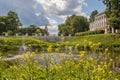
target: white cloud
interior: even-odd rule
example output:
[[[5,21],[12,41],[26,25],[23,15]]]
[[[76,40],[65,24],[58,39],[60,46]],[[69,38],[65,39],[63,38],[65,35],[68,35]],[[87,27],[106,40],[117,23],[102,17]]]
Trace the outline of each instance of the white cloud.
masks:
[[[59,30],[56,29],[58,28],[57,25],[65,21],[66,17],[71,15],[74,14],[87,16],[86,15],[82,10],[82,7],[87,5],[85,1],[86,0],[15,0],[12,2],[9,0],[0,0],[0,6],[1,4],[0,11],[1,9],[0,14],[2,14],[6,13],[10,10],[14,10],[13,11],[17,12],[20,19],[23,24],[23,25],[27,26],[33,24],[44,26],[45,24],[49,24],[49,32],[54,33],[55,33]]]
[[[56,16],[58,18],[63,20],[63,23],[65,21],[66,17],[73,14],[86,16],[87,17],[85,13],[83,12],[82,11],[82,7],[85,6],[87,7],[87,2],[86,4],[85,0],[36,0],[36,4],[38,4],[34,6],[36,7],[36,11],[39,12],[36,14],[40,13],[38,14],[44,13],[41,15],[43,15],[48,19],[49,23],[50,26],[48,27],[51,33],[52,32],[53,34],[53,31],[57,32],[58,30],[57,29],[58,27],[57,26],[59,22],[59,21],[53,18],[49,17],[50,16]],[[38,6],[41,5],[42,9],[42,11],[38,11],[40,10],[37,11],[37,8],[36,6]]]
[[[81,12],[78,14],[84,13],[80,10],[82,10],[82,6],[87,6],[87,5],[84,0],[36,0],[36,1],[38,5],[40,4],[42,6],[44,14],[47,15],[57,14],[58,15],[66,15],[66,16],[71,14],[75,14],[79,12]]]
[[[48,26],[48,30],[50,33],[51,34],[56,34],[58,31],[58,26],[57,28],[58,22],[57,21],[51,18],[47,17],[47,18],[49,22]]]

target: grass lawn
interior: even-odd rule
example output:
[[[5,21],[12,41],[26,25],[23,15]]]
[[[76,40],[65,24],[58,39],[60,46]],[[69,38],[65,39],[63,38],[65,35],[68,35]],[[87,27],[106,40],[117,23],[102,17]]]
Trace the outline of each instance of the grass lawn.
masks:
[[[80,36],[75,36],[70,38],[65,41],[68,41],[69,43],[69,45],[80,44],[80,45],[84,45],[84,41],[88,41],[86,42],[90,41],[94,43],[96,43],[100,42],[101,43],[103,47],[120,47],[120,34],[96,34],[98,35],[94,35]]]

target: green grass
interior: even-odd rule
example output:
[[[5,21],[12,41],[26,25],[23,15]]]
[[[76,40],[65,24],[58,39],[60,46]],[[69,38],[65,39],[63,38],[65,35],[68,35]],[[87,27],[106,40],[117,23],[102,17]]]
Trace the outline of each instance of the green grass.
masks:
[[[19,50],[19,49],[23,44],[27,46],[32,49],[34,49],[39,48],[39,49],[50,46],[51,45],[55,45],[55,43],[46,42],[33,38],[29,37],[25,37],[24,39],[21,37],[3,37],[1,38],[0,39],[0,50],[3,51],[17,50]]]
[[[1,38],[0,36],[0,51],[6,51],[15,50],[19,50],[19,49],[23,44],[23,43],[31,49],[35,50],[37,49],[41,51],[44,50],[45,52],[50,45],[52,47],[50,48],[55,48],[59,47],[65,49],[65,47],[67,47],[69,45],[73,45],[74,47],[78,44],[79,46],[83,46],[86,45],[90,47],[89,42],[96,43],[94,44],[101,43],[102,48],[116,48],[114,47],[120,48],[120,34],[96,34],[98,35],[93,35],[79,36],[75,36],[70,38],[66,40],[61,39],[61,41],[59,42],[54,43],[52,42],[44,42],[44,41],[29,37],[25,37],[24,39],[21,37],[5,37]]]
[[[112,47],[120,47],[120,34],[98,34],[96,35],[92,35],[82,36],[78,36],[72,37],[66,40],[67,41],[69,42],[69,45],[73,45],[77,43],[77,44],[84,45],[84,41],[86,40],[89,41],[93,41],[91,42],[96,43],[100,42],[101,43],[103,47],[109,47],[107,48]]]
[[[81,51],[77,50],[78,46],[77,44],[84,46],[87,45],[84,43],[90,43],[88,42],[92,41],[92,44],[89,46],[94,45],[96,45],[90,49],[94,50],[92,51],[96,50],[97,46],[99,46],[97,43],[101,42],[104,46],[113,46],[120,45],[120,35],[113,35],[107,34],[109,35],[92,35],[88,36],[72,37],[70,39],[61,41],[62,42],[56,43],[51,43],[43,42],[43,41],[32,38],[25,38],[26,45],[31,46],[31,47],[34,46],[40,45],[38,46],[40,49],[40,46],[44,48],[43,45],[45,46],[49,46],[47,50],[51,52],[51,54],[48,55],[50,56],[45,56],[44,52],[42,53],[41,54],[41,58],[45,60],[43,60],[45,64],[46,65],[41,65],[37,59],[31,59],[38,53],[34,52],[26,52],[24,58],[21,59],[16,59],[15,61],[11,61],[12,64],[9,63],[11,62],[1,61],[5,59],[0,58],[0,80],[81,80],[120,80],[120,72],[116,71],[115,68],[120,66],[120,55],[112,57],[107,48],[104,52],[99,51],[96,53],[100,56],[93,57],[89,57],[90,54],[96,55],[97,54],[92,52],[88,54],[87,50]],[[72,56],[71,55],[75,50],[79,52],[78,57],[63,57],[65,56],[61,53],[58,59],[60,60],[58,64],[56,61],[57,61],[54,56],[54,52],[53,55],[51,51],[52,51],[51,45],[53,48],[53,45],[58,45],[60,46],[56,48],[64,48],[69,45],[75,45],[75,49],[74,50],[69,52],[68,56]],[[22,43],[21,38],[6,37],[8,38],[0,39],[0,44],[3,44],[8,46],[14,46]],[[19,60],[22,62],[23,62],[23,64],[19,63]],[[65,47],[61,46],[64,45]],[[15,64],[16,62],[17,64],[17,65]],[[114,68],[113,66],[114,63]]]

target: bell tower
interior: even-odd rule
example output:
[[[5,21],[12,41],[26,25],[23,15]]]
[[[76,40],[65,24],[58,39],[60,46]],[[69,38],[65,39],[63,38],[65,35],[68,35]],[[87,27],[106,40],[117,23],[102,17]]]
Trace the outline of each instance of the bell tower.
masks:
[[[46,32],[48,32],[48,28],[46,23],[45,28]]]
[[[46,23],[44,31],[45,30],[46,31],[46,35],[49,35],[47,24]]]

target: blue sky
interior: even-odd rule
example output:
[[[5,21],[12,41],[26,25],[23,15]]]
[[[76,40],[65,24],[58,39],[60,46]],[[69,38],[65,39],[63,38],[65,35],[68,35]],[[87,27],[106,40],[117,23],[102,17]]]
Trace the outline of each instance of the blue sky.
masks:
[[[105,10],[105,6],[101,1],[97,0],[85,0],[88,6],[83,8],[83,12],[87,13],[86,14],[86,15],[90,15],[93,10],[98,10],[99,12],[103,12]]]
[[[22,22],[23,26],[27,26],[33,24],[43,27],[47,24],[48,24],[49,32],[53,34],[58,32],[57,27],[57,25],[64,22],[67,16],[69,16],[73,14],[80,15],[82,15],[86,17],[89,17],[90,13],[94,10],[96,9],[97,10],[100,12],[104,11],[105,7],[102,3],[103,2],[101,2],[97,0],[11,0],[13,1],[9,0],[0,0],[0,15],[6,15],[8,11],[12,10],[16,12],[17,12],[17,13],[19,17],[21,22]]]

